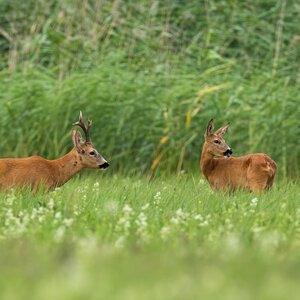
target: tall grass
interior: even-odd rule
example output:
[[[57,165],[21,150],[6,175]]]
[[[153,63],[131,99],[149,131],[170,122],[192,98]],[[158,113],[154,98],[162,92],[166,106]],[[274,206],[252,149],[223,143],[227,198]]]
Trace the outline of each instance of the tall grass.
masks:
[[[142,171],[159,172],[178,172],[197,168],[205,125],[212,116],[220,126],[229,121],[233,124],[227,140],[237,155],[257,151],[269,153],[277,162],[281,176],[299,176],[299,100],[299,45],[297,21],[299,14],[299,7],[296,1],[257,1],[253,3],[230,1],[101,1],[10,1],[2,0],[0,11],[0,50],[2,55],[0,76],[1,156],[14,156],[38,154],[53,158],[64,153],[71,146],[70,129],[80,110],[95,122],[92,135],[96,147],[112,162],[114,170],[130,172]]]

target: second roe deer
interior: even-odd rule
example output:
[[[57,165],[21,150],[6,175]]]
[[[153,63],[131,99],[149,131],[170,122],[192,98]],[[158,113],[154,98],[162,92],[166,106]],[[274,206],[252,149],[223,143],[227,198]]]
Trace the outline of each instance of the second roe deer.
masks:
[[[92,122],[88,121],[87,126],[83,123],[82,114],[80,111],[79,121],[73,124],[81,127],[85,135],[85,141],[83,141],[80,132],[76,130],[73,130],[72,135],[72,139],[74,147],[71,151],[64,156],[54,160],[48,160],[39,156],[35,156],[23,158],[8,158],[0,159],[0,189],[7,189],[17,187],[29,187],[34,191],[41,186],[49,190],[61,186],[77,173],[81,171],[84,168],[101,169],[105,169],[110,165],[98,152],[93,145],[90,138],[90,131]]]
[[[240,188],[245,188],[254,192],[259,192],[271,188],[276,172],[276,163],[267,155],[263,153],[258,153],[237,157],[231,157],[232,149],[225,143],[224,136],[228,129],[229,125],[222,127],[214,132],[213,129],[213,119],[209,122],[204,136],[205,140],[202,151],[200,163],[201,170],[212,188],[216,190],[234,190]]]

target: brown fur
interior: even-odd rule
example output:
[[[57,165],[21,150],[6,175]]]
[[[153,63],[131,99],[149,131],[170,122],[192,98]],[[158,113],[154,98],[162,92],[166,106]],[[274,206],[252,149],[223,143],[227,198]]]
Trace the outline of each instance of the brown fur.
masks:
[[[55,160],[48,160],[39,156],[35,156],[23,158],[8,158],[0,159],[0,189],[7,189],[17,187],[29,187],[34,191],[39,187],[43,187],[48,190],[61,186],[84,168],[91,168],[98,169],[104,164],[108,165],[105,159],[101,156],[90,142],[83,142],[80,134],[78,131],[74,130],[72,134],[72,139],[74,144],[74,148],[64,156]],[[92,151],[93,155],[90,154]]]
[[[224,157],[224,152],[230,149],[226,144],[223,137],[228,128],[228,125],[221,128],[214,133],[212,120],[211,119],[205,134],[205,140],[202,151],[200,166],[203,173],[212,188],[216,190],[235,190],[239,188],[245,188],[255,192],[259,192],[271,188],[276,172],[276,163],[267,155],[263,153],[257,153],[239,157]],[[214,143],[218,140],[219,144]]]

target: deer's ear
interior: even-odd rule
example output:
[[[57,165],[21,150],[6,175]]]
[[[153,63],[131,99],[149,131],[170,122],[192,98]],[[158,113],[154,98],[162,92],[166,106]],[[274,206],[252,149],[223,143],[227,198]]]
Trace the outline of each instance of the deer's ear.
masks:
[[[217,135],[223,137],[227,131],[229,127],[229,124],[226,125],[218,129],[215,133]]]
[[[213,123],[213,119],[211,119],[208,124],[207,127],[205,134],[205,136],[209,136],[213,135],[214,126]]]
[[[79,153],[82,153],[83,148],[82,147],[83,143],[82,141],[82,137],[79,131],[75,130],[73,130],[72,133],[72,139],[74,147],[76,148]]]

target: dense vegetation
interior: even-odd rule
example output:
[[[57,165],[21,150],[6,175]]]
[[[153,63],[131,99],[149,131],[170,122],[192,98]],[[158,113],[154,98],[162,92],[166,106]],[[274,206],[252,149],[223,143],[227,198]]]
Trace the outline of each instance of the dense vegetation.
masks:
[[[300,54],[299,23],[300,7],[298,1],[275,0],[271,1],[197,1],[127,1],[117,0],[113,1],[13,0],[1,0],[0,11],[0,80],[1,156],[24,156],[38,153],[53,158],[64,153],[71,147],[70,131],[72,122],[77,119],[79,110],[94,121],[93,137],[94,142],[111,162],[115,171],[133,172],[148,171],[178,172],[198,168],[198,162],[205,124],[213,116],[219,126],[230,120],[232,127],[227,139],[237,155],[254,151],[267,152],[278,162],[280,175],[299,176],[299,97],[300,81],[299,64]]]

